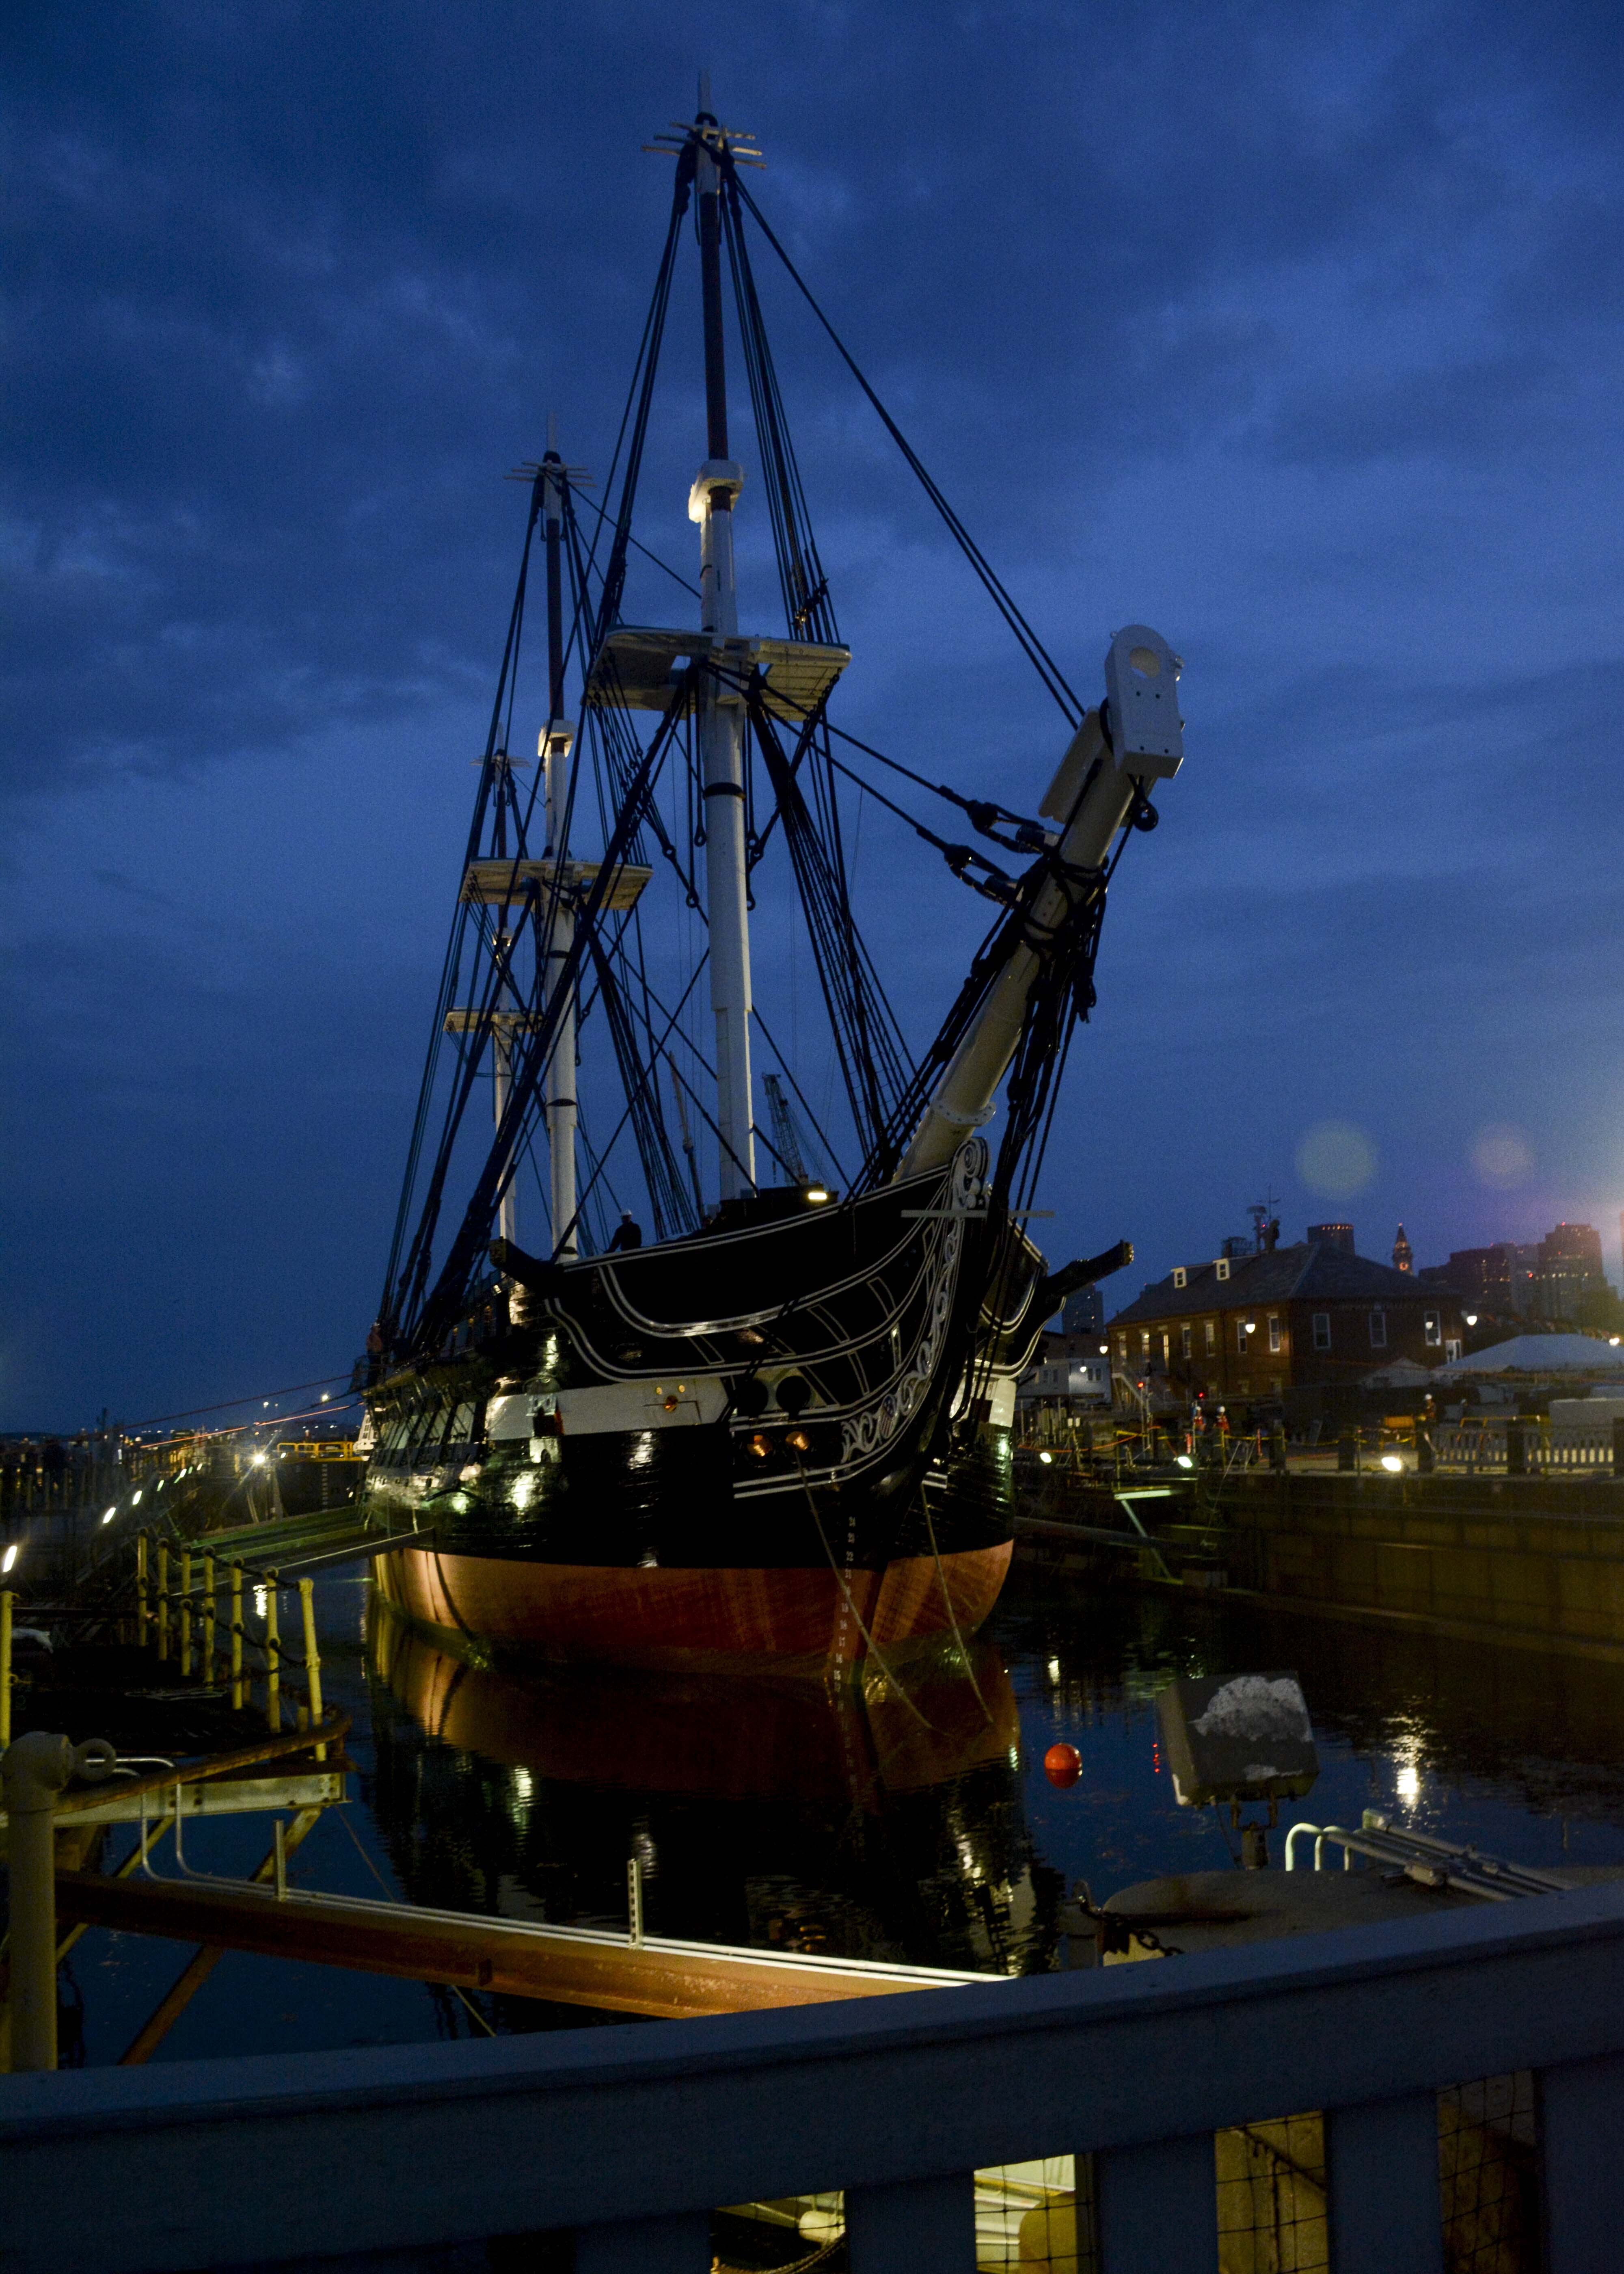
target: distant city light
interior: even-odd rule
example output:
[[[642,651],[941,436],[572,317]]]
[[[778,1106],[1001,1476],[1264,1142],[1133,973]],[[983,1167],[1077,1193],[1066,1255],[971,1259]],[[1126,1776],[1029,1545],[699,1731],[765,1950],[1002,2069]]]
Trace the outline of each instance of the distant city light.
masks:
[[[1393,1474],[1397,1474],[1402,1472],[1404,1465],[1401,1456],[1390,1452],[1380,1457],[1380,1465],[1385,1472]]]
[[[323,1392],[320,1402],[324,1403],[330,1402],[331,1393],[327,1392]]]

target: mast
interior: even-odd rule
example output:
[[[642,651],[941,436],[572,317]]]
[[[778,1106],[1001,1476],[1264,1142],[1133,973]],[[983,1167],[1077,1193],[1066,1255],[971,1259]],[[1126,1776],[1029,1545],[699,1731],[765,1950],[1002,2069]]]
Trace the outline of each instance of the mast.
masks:
[[[716,1031],[721,1197],[725,1201],[755,1189],[749,1030],[751,982],[748,915],[742,697],[703,674],[697,706],[697,734],[704,814],[710,996]],[[738,628],[732,509],[744,479],[742,468],[729,458],[720,262],[720,178],[714,151],[722,142],[705,73],[701,77],[697,132],[696,182],[699,207],[708,455],[690,489],[689,515],[701,529],[701,625],[719,641],[736,636]]]
[[[1057,825],[1050,871],[1026,912],[1021,940],[996,975],[943,1074],[894,1177],[898,1180],[944,1164],[969,1133],[991,1118],[996,1090],[1016,1052],[1032,991],[1052,943],[1067,919],[1082,879],[1101,873],[1116,834],[1143,801],[1145,782],[1177,774],[1184,754],[1177,689],[1183,663],[1156,631],[1139,624],[1116,633],[1106,659],[1109,734],[1098,711],[1090,711],[1079,728],[1039,810]]]
[[[574,945],[575,916],[567,883],[569,757],[575,728],[564,715],[564,657],[560,564],[565,470],[556,446],[555,423],[550,415],[547,450],[542,466],[550,713],[539,737],[538,755],[543,762],[547,859],[553,884],[545,940],[543,1001],[549,1001]],[[576,1118],[576,1006],[573,989],[561,1009],[545,1076],[544,1112],[549,1143],[551,1216],[556,1260],[568,1262],[578,1255],[575,1141]]]

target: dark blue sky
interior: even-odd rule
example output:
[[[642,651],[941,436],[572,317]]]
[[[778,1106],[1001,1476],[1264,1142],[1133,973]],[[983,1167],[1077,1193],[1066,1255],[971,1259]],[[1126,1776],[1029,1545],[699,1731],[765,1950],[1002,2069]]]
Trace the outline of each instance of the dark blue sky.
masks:
[[[1268,1187],[1288,1229],[1339,1212],[1382,1254],[1402,1216],[1421,1260],[1575,1216],[1599,1224],[1613,1270],[1623,1192],[1618,761],[1621,99],[1615,11],[1448,6],[780,4],[52,6],[7,11],[4,880],[4,1161],[0,1427],[72,1424],[105,1403],[128,1419],[323,1374],[349,1363],[374,1308],[524,509],[504,471],[541,450],[550,406],[572,459],[605,462],[668,209],[670,166],[639,146],[693,107],[694,72],[708,62],[723,117],[761,135],[770,167],[753,184],[838,324],[1079,690],[1095,700],[1109,631],[1148,620],[1184,655],[1189,759],[1124,865],[1045,1181],[1056,1255],[1132,1236],[1141,1261],[1113,1293],[1214,1249]],[[1061,725],[802,312],[763,262],[763,290],[852,665],[840,719],[926,772],[1031,806],[1064,742]],[[984,914],[917,848],[872,826],[860,910],[918,1043],[952,995]],[[647,485],[650,540],[686,557],[685,487],[703,449],[689,254]],[[741,506],[746,614],[777,629],[758,501]],[[770,913],[761,934],[763,989],[788,984]]]

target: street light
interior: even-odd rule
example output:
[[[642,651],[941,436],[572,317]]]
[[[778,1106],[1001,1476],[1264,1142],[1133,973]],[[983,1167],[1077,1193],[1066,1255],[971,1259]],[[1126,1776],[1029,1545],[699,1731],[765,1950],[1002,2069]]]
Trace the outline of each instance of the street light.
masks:
[[[1477,1314],[1464,1314],[1463,1318],[1465,1325],[1469,1327],[1474,1327],[1477,1322]]]

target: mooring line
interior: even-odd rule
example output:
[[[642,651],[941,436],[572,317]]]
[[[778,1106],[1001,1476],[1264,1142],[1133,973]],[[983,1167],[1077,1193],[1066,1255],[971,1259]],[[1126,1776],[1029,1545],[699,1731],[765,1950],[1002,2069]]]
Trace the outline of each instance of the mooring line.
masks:
[[[852,1592],[833,1557],[810,1485],[798,1454],[795,1464],[808,1500],[808,1506],[829,1564],[861,1637],[898,1697],[925,1728],[935,1734],[944,1734],[920,1710],[906,1692],[878,1646],[858,1610]]]
[[[946,1580],[924,1486],[922,1480],[920,1487],[921,1511],[924,1515],[936,1572],[954,1637],[964,1668],[989,1726],[995,1727],[995,1721],[976,1679],[970,1656],[957,1619],[955,1608]]]

